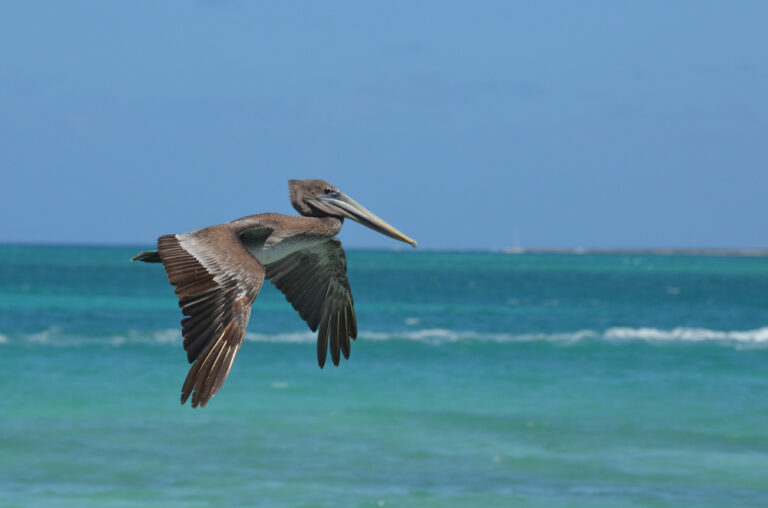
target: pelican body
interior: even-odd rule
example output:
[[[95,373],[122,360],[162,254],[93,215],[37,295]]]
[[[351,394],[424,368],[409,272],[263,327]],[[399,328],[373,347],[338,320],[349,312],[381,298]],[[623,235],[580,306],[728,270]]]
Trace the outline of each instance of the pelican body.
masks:
[[[184,348],[191,367],[182,387],[181,404],[185,403],[191,395],[191,405],[204,407],[223,385],[244,338],[251,307],[265,279],[269,279],[285,296],[313,332],[318,331],[317,358],[320,369],[324,366],[329,348],[334,366],[339,364],[341,354],[349,359],[351,341],[357,337],[357,326],[352,295],[346,272],[345,253],[337,236],[346,217],[381,233],[416,247],[416,243],[360,205],[332,185],[322,180],[289,180],[291,203],[302,216],[290,216],[274,213],[257,214],[187,233],[165,235],[158,238],[158,250],[139,253],[132,261],[161,262],[178,297],[178,303],[184,317],[181,322]]]

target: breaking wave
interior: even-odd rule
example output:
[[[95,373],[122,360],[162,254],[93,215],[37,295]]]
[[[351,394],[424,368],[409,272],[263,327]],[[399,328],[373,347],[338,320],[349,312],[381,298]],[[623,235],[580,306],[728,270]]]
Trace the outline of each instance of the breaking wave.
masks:
[[[452,330],[436,328],[393,332],[360,332],[360,340],[379,341],[410,341],[436,345],[463,342],[500,343],[551,342],[567,344],[585,341],[601,341],[614,343],[631,342],[713,342],[738,345],[763,345],[768,347],[768,327],[751,330],[740,330],[722,331],[703,328],[679,327],[668,329],[645,327],[614,327],[601,331],[585,329],[573,332],[551,333],[532,333],[516,334]],[[15,335],[0,333],[0,346],[17,344],[38,345],[48,345],[58,347],[73,347],[86,345],[107,344],[116,347],[133,344],[176,344],[182,341],[180,329],[167,329],[147,332],[132,330],[125,333],[107,336],[82,336],[63,331],[55,326],[36,333]],[[247,333],[245,340],[255,342],[292,344],[299,343],[314,343],[317,335],[310,331],[271,334]]]

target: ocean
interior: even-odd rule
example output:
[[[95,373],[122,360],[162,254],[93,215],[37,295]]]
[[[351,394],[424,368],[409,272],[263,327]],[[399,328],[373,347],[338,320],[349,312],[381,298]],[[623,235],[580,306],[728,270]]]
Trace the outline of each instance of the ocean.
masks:
[[[188,366],[182,347],[176,298],[160,266],[127,262],[144,247],[0,246],[0,507],[151,507],[258,506],[270,507],[751,506],[768,505],[768,257],[536,254],[348,251],[347,259],[360,333],[348,361],[318,369],[313,335],[277,289],[266,283],[253,308],[245,342],[223,387],[206,408],[194,410],[178,402]]]

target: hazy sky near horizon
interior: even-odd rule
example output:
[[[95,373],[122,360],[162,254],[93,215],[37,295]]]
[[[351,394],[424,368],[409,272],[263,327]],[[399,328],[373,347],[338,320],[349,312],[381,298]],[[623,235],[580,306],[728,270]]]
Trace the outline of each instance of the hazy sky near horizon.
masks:
[[[150,245],[159,234],[185,231],[266,210],[294,214],[287,197],[288,178],[325,178],[427,248],[495,248],[519,243],[524,246],[656,247],[669,246],[768,247],[768,2],[671,2],[257,2],[212,0],[193,2],[4,2],[0,4],[0,242],[130,243]],[[347,247],[392,247],[403,245],[349,222],[339,236]]]

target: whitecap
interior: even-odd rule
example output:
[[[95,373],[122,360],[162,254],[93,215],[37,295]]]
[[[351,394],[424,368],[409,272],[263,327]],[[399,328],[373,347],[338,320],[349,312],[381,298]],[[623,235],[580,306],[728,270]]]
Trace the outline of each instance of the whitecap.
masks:
[[[499,343],[549,342],[567,344],[577,343],[583,341],[605,341],[615,343],[636,341],[655,342],[715,342],[745,345],[768,345],[768,327],[749,330],[714,330],[705,328],[679,327],[665,329],[650,327],[612,327],[604,330],[584,329],[570,332],[522,333],[481,332],[469,330],[453,330],[441,328],[410,329],[389,332],[361,331],[359,335],[360,340],[381,342],[392,341],[408,341],[436,345],[464,342]],[[163,329],[151,331],[128,330],[124,333],[105,336],[81,336],[64,332],[54,326],[35,333],[12,337],[15,342],[19,341],[40,346],[73,347],[100,344],[109,344],[116,347],[122,347],[133,344],[164,345],[180,345],[182,338],[180,329]],[[283,344],[311,344],[317,340],[317,333],[308,330],[271,334],[248,332],[245,337],[246,341]],[[0,344],[10,343],[11,339],[6,335],[0,335]]]
[[[639,328],[615,327],[605,331],[604,338],[611,340],[635,340],[658,341],[727,341],[757,343],[768,342],[768,327],[751,330],[737,331],[721,331],[702,328],[678,327],[671,329],[662,329],[643,327]]]

